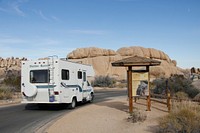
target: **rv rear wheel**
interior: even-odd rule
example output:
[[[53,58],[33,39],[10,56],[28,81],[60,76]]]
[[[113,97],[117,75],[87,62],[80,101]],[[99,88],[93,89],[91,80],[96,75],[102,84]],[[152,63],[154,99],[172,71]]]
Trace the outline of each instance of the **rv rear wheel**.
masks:
[[[72,101],[69,105],[70,110],[71,109],[74,109],[76,106],[76,99],[75,96],[72,100]]]

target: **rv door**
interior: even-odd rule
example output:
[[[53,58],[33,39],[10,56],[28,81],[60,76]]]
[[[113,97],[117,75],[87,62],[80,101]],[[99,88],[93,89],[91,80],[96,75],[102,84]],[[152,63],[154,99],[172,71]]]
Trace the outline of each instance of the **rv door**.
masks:
[[[85,99],[88,95],[88,92],[87,79],[86,71],[83,71],[83,81],[82,85],[83,91],[83,97],[85,97]]]

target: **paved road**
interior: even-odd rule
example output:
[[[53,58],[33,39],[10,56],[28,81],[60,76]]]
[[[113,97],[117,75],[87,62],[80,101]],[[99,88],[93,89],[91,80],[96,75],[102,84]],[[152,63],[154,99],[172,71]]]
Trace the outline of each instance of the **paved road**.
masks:
[[[4,107],[0,107],[0,133],[25,133],[29,132],[29,133],[33,132],[37,130],[46,124],[52,121],[53,120],[57,119],[67,113],[74,110],[71,110],[67,109],[63,106],[52,106],[54,105],[48,106],[43,106],[40,110],[37,105],[33,104],[21,104],[12,106]],[[95,95],[95,99],[94,103],[96,103],[119,97],[120,96],[124,96],[126,95],[126,91],[96,91]],[[88,105],[86,103],[85,105],[81,105],[77,107],[77,109]]]

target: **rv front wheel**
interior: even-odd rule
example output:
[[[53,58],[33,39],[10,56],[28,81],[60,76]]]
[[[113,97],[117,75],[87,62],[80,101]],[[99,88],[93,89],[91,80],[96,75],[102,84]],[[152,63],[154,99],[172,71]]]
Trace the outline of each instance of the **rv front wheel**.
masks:
[[[69,104],[69,108],[72,109],[74,109],[76,106],[76,98],[73,98],[71,103]]]
[[[94,94],[92,92],[90,95],[90,101],[88,102],[92,103],[94,99]]]

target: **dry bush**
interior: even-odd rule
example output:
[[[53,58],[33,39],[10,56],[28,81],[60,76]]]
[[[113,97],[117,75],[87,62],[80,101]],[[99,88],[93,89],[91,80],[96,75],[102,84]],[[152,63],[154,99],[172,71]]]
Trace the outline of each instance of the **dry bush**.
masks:
[[[185,99],[183,100],[188,99],[188,94],[184,92],[179,91],[179,93],[178,91],[175,95],[175,97],[179,100]]]
[[[135,123],[138,122],[142,122],[146,120],[147,116],[145,112],[143,111],[137,110],[139,109],[135,109],[134,108],[133,113],[132,112],[128,118],[128,121],[131,122]]]
[[[193,100],[196,101],[200,102],[200,93],[196,95]]]
[[[116,85],[116,87],[121,88],[126,88],[127,87],[127,83],[120,83]]]
[[[121,88],[126,88],[127,86],[127,81],[125,80],[118,80],[116,83],[116,87]]]
[[[199,123],[200,119],[200,115],[198,112],[200,111],[200,107],[198,104],[190,102],[183,102],[181,103],[177,102],[179,103],[174,103],[172,110],[168,115],[164,117],[159,119],[159,132],[162,133],[199,133],[200,131],[200,125]]]
[[[11,73],[12,74],[7,74],[5,78],[4,79],[1,84],[5,84],[7,86],[11,86],[13,90],[13,91],[20,92],[21,86],[21,76],[19,74],[15,74]]]
[[[116,79],[109,76],[96,76],[94,80],[91,82],[92,86],[97,87],[108,87],[112,88],[115,87],[116,81]]]
[[[13,94],[11,90],[11,89],[6,86],[2,85],[4,86],[0,86],[0,100],[2,100],[11,99],[13,95]]]

